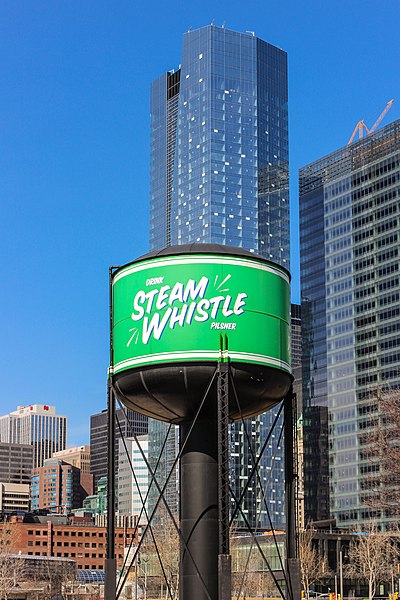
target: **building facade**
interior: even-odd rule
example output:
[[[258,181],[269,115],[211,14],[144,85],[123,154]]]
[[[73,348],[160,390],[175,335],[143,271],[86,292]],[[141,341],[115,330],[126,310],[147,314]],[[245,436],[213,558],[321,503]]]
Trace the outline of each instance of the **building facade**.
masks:
[[[81,508],[84,498],[88,495],[81,484],[81,474],[80,469],[59,459],[47,459],[42,467],[34,469],[31,484],[31,509],[34,510],[46,509],[58,513],[66,514],[70,513],[72,509]]]
[[[98,482],[101,477],[107,477],[107,430],[108,426],[107,421],[107,410],[105,410],[90,417],[90,471],[94,476],[93,488],[96,493]],[[131,410],[121,408],[116,410],[115,438],[115,461],[118,466],[118,458],[119,440],[121,437],[121,431],[124,438],[147,434],[148,430],[148,417]]]
[[[305,504],[306,518],[321,519],[332,517],[341,525],[352,526],[369,518],[368,489],[372,466],[365,449],[377,409],[376,397],[378,389],[397,388],[400,383],[400,338],[399,334],[400,296],[399,267],[400,121],[395,121],[380,130],[300,169],[301,286],[302,290],[304,441]],[[382,520],[389,519],[383,512]]]
[[[33,448],[33,468],[42,466],[45,460],[51,457],[54,452],[65,449],[67,432],[67,418],[61,415],[57,415],[55,406],[51,406],[39,404],[25,406],[19,406],[16,411],[11,412],[7,415],[0,417],[0,442],[5,442],[15,444],[30,444]]]
[[[194,242],[226,244],[243,248],[289,268],[289,209],[287,56],[284,51],[258,38],[251,32],[239,33],[212,25],[184,34],[181,66],[178,70],[167,72],[153,82],[151,90],[151,163],[150,246],[153,251],[170,245]],[[277,432],[271,439],[260,467],[261,490],[256,480],[243,500],[243,512],[253,527],[270,527],[269,512],[276,527],[284,525],[283,449]],[[247,443],[243,425],[232,425],[232,481],[236,485],[235,494],[239,498],[246,482],[249,464],[259,452],[275,418],[275,410],[250,420],[246,428],[251,442]],[[164,424],[152,421],[149,427],[149,461],[154,464],[158,459],[167,428]],[[172,495],[177,482],[174,474],[167,492]],[[174,439],[171,431],[169,443],[172,449]]]
[[[86,445],[71,447],[60,451],[54,452],[52,458],[60,459],[67,463],[72,465],[80,469],[81,473],[90,473],[90,446]]]
[[[80,484],[86,495],[92,495],[94,490],[93,483],[94,476],[90,472],[90,446],[86,445],[71,447],[54,453],[53,458],[62,460],[66,463],[72,465],[80,470]]]
[[[20,520],[16,522],[7,522],[6,526],[14,542],[15,553],[20,552],[29,556],[67,558],[75,560],[77,569],[104,569],[106,554],[106,528],[93,525],[81,524],[56,523],[49,519],[46,523],[38,522],[24,522]],[[137,542],[135,530],[127,527],[116,527],[115,534],[115,553],[118,567],[122,566],[124,557],[124,548],[130,545],[132,537]],[[0,521],[0,536],[5,524]]]
[[[146,461],[148,458],[148,436],[138,436],[136,439],[132,438],[125,439],[125,444],[120,439],[119,446],[118,487],[118,514],[127,516],[132,515],[140,516],[140,525],[147,523],[146,513],[148,506],[149,473]],[[144,504],[145,510],[141,510]]]
[[[9,514],[22,511],[23,512],[29,511],[30,505],[30,485],[25,483],[8,483],[0,482],[0,513]]]
[[[97,494],[88,496],[83,500],[82,508],[84,513],[92,515],[94,517],[102,515],[105,515],[107,508],[107,477],[100,477],[97,483]]]
[[[0,481],[9,483],[30,484],[33,465],[33,447],[29,444],[15,444],[7,442],[0,442]]]

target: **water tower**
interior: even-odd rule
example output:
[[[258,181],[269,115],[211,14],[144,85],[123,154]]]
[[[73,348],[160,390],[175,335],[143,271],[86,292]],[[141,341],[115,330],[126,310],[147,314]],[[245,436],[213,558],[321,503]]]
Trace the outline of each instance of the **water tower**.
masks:
[[[112,277],[112,343],[111,378],[113,391],[127,407],[153,418],[179,425],[181,449],[180,513],[181,545],[180,596],[181,600],[216,600],[222,593],[218,590],[229,550],[228,511],[229,511],[227,422],[259,414],[272,408],[285,397],[291,385],[290,352],[290,321],[289,274],[284,268],[244,250],[220,245],[193,244],[173,247],[148,254],[114,271]]]

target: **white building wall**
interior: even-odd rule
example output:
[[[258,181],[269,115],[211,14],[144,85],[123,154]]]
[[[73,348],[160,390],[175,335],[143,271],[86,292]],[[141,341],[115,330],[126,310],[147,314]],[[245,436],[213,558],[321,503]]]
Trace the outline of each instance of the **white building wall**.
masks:
[[[142,502],[145,501],[148,490],[149,482],[149,475],[147,466],[142,454],[143,452],[147,461],[148,453],[148,436],[137,436],[138,443],[132,438],[119,439],[119,456],[118,479],[118,510],[120,515],[140,515],[142,508]],[[143,510],[140,519],[140,524],[146,523],[146,516]],[[133,468],[134,473],[132,473],[131,463]],[[147,500],[145,506],[147,511]],[[124,440],[126,445],[126,450],[124,444]]]

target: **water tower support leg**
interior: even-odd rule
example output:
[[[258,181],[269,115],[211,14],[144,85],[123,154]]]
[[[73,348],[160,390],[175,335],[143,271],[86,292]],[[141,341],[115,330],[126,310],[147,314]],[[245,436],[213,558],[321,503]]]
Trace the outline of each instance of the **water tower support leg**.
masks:
[[[116,596],[116,568],[115,545],[115,397],[110,379],[108,385],[108,460],[107,515],[106,546],[105,571],[105,597],[108,600],[115,600]]]
[[[219,363],[217,383],[217,400],[218,412],[217,416],[218,424],[218,478],[219,482],[218,489],[219,544],[218,549],[218,600],[231,600],[231,557],[229,553],[229,504],[230,500],[229,491],[229,363]]]
[[[296,423],[295,423],[293,406],[295,399],[292,386],[284,400],[284,440],[285,462],[285,486],[286,508],[286,566],[288,586],[288,597],[294,599],[300,598],[300,572],[296,539],[296,508],[295,504],[296,496],[296,479],[294,455],[297,450],[296,445],[295,431]]]

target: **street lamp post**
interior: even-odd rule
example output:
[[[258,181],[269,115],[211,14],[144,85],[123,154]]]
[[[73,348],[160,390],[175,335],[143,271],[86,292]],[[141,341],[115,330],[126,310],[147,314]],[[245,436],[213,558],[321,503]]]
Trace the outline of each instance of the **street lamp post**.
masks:
[[[137,583],[138,579],[137,572],[139,566],[138,562],[138,558],[136,555],[135,562],[135,600],[137,600]]]
[[[339,567],[340,585],[340,600],[343,600],[343,559],[342,546],[340,547],[339,560]]]

